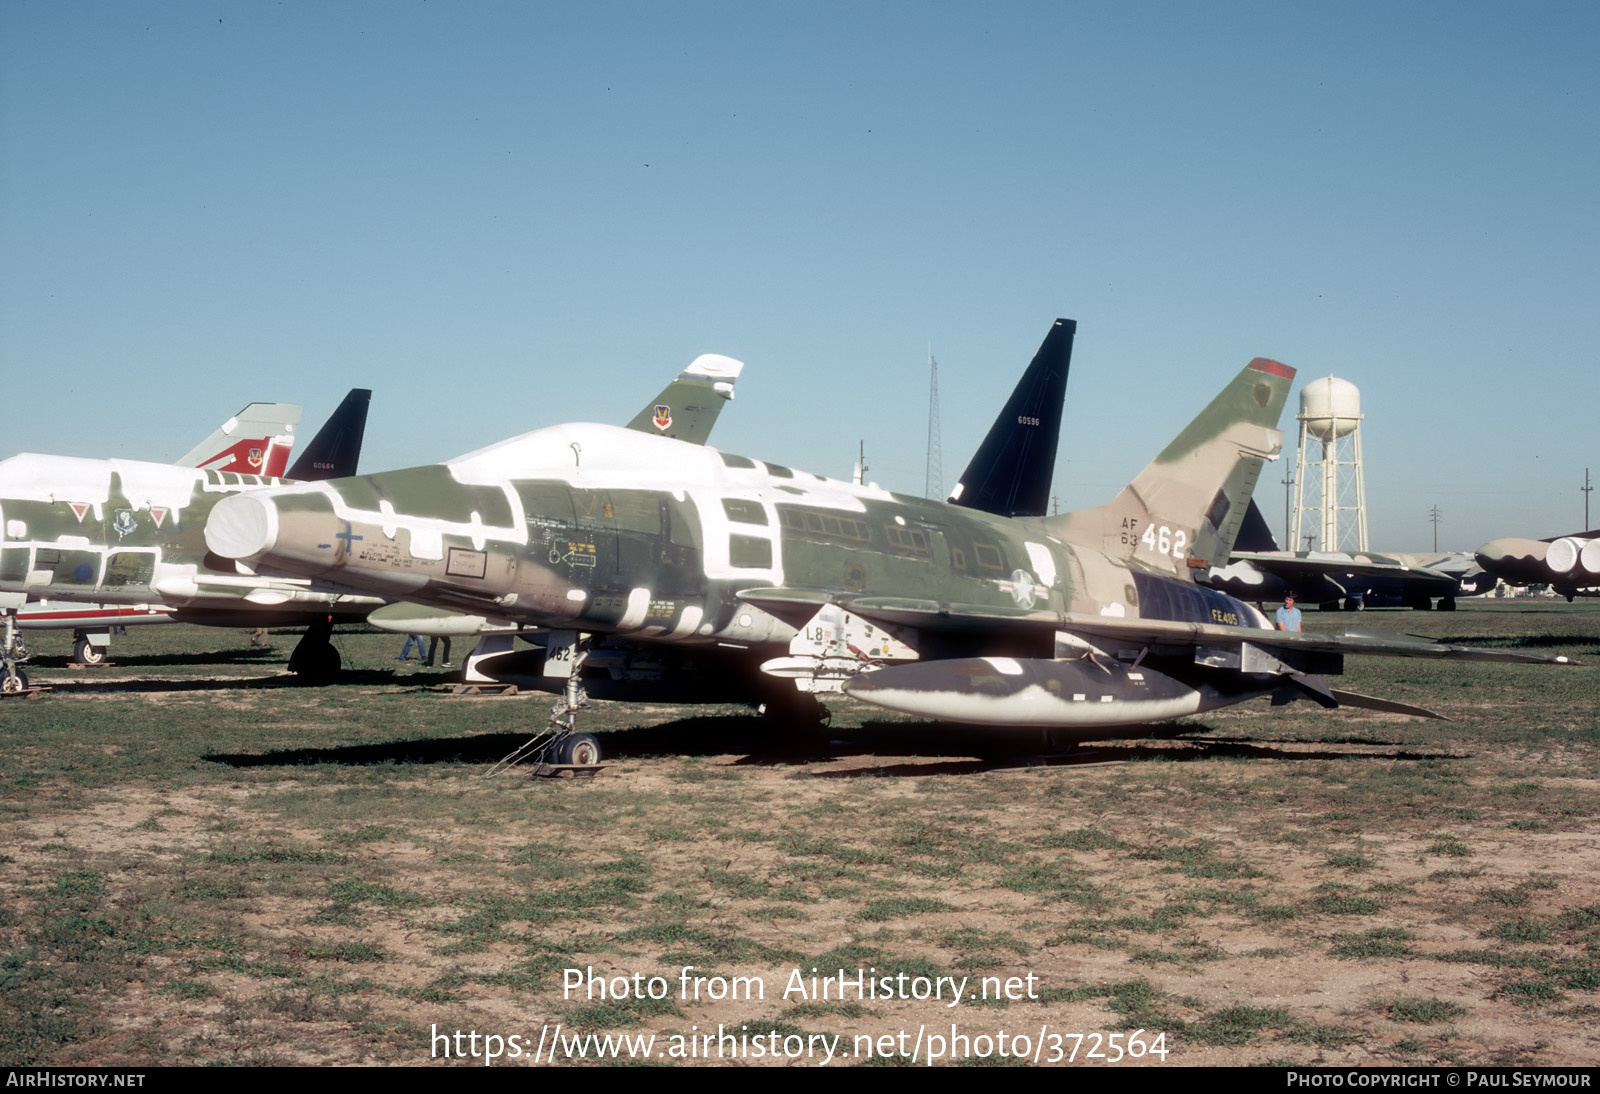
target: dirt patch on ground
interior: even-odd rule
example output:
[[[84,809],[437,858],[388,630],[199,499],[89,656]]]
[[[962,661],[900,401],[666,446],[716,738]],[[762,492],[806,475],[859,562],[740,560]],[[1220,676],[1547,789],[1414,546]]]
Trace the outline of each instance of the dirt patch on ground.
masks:
[[[658,1056],[684,1035],[736,1030],[747,1039],[709,1052],[754,1054],[747,1035],[836,1042],[837,1062],[858,1062],[862,1052],[928,1053],[932,1033],[959,1051],[1031,1055],[1113,1050],[1109,1033],[1159,1035],[1172,1063],[1509,1061],[1580,1065],[1600,1057],[1592,1022],[1598,854],[1588,823],[1532,832],[1508,828],[1506,815],[1344,820],[1289,795],[1263,794],[1272,764],[1204,762],[1204,787],[1188,786],[1197,765],[1099,762],[946,774],[949,758],[843,756],[807,765],[751,764],[739,755],[624,760],[590,783],[525,783],[514,775],[484,782],[464,770],[362,786],[280,778],[181,790],[128,786],[69,808],[36,808],[0,829],[11,856],[0,876],[13,948],[26,948],[31,921],[67,872],[94,879],[100,916],[141,910],[152,932],[121,990],[101,993],[71,1060],[100,1063],[256,1059],[290,1063],[412,1061],[438,1055],[437,1030],[520,1036],[526,1054],[543,1032],[656,1034]],[[623,1000],[561,991],[567,967],[630,981]],[[1312,764],[1394,767],[1382,747]],[[712,999],[736,978],[763,988],[762,999]],[[635,998],[634,974],[666,986],[666,999]],[[1285,766],[1326,746],[1279,744]],[[1573,777],[1563,791],[1593,800],[1595,781]],[[152,923],[150,905],[165,902],[171,914]],[[899,998],[933,988],[943,999]],[[1331,768],[1312,778],[1338,786]]]

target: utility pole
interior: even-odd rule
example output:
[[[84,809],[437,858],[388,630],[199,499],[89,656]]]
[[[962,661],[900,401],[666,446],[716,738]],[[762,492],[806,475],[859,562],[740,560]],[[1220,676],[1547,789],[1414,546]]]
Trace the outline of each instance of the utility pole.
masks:
[[[1442,516],[1441,512],[1436,504],[1429,510],[1429,518],[1433,526],[1433,548],[1434,552],[1438,552],[1438,544],[1437,531],[1439,522]]]
[[[1286,545],[1292,552],[1293,546],[1291,527],[1291,516],[1293,496],[1294,475],[1286,461],[1285,464],[1285,478],[1281,481],[1285,488],[1285,521],[1283,538],[1279,541]]]
[[[1595,489],[1590,485],[1589,468],[1585,468],[1585,485],[1581,489],[1585,496],[1584,506],[1585,510],[1584,525],[1585,531],[1591,527],[1589,521],[1589,494]]]

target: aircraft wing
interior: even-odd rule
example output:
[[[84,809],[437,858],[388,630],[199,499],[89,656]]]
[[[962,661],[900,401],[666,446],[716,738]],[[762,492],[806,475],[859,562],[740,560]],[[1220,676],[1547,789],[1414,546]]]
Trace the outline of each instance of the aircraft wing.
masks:
[[[1448,586],[1452,592],[1458,583],[1457,577],[1438,569],[1383,560],[1367,555],[1344,558],[1318,558],[1272,552],[1235,552],[1230,557],[1230,561],[1247,561],[1259,569],[1292,583],[1308,579],[1371,578],[1382,578],[1422,582],[1435,581]]]
[[[1348,628],[1339,634],[1282,631],[1211,623],[1123,618],[1029,609],[955,604],[898,598],[868,597],[845,600],[840,606],[867,619],[886,624],[932,630],[961,630],[965,631],[1043,629],[1122,647],[1152,646],[1236,649],[1244,644],[1289,653],[1324,654],[1355,654],[1423,658],[1446,658],[1482,662],[1577,663],[1566,657],[1520,651],[1437,643],[1426,638],[1367,628]],[[760,606],[761,599],[748,597]]]

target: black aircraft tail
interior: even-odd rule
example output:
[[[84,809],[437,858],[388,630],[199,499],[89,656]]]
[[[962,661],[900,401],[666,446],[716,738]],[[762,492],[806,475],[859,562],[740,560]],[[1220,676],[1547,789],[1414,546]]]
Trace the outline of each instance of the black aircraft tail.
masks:
[[[1251,498],[1236,537],[1229,551],[1269,552],[1278,551],[1279,547],[1264,517],[1253,498]],[[1228,559],[1224,556],[1213,560],[1213,564],[1219,567],[1226,565]]]
[[[951,503],[1002,516],[1043,516],[1047,514],[1076,322],[1058,318],[948,499]]]
[[[286,478],[303,481],[318,481],[356,475],[371,395],[370,389],[352,389],[305,449],[287,473]]]

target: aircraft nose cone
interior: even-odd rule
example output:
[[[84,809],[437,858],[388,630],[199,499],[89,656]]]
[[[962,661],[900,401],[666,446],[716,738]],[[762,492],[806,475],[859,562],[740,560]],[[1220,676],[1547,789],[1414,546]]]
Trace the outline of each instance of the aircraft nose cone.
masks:
[[[221,557],[233,559],[252,559],[266,553],[275,545],[278,534],[278,513],[275,505],[268,500],[248,494],[237,494],[223,499],[214,506],[206,523],[204,535],[208,548]]]

